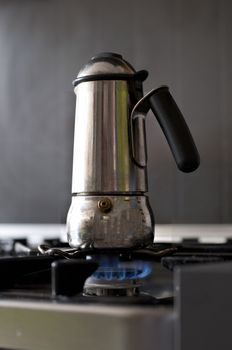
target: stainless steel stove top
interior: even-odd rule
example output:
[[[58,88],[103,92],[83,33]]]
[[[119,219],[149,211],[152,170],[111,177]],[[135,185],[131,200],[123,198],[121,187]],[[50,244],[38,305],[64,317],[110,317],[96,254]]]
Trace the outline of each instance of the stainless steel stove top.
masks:
[[[224,243],[202,243],[193,238],[174,243],[157,243],[149,254],[143,252],[151,265],[151,272],[146,278],[146,283],[139,283],[139,292],[132,296],[117,294],[83,295],[82,290],[87,276],[80,273],[84,265],[88,270],[87,275],[92,275],[93,271],[97,271],[96,260],[86,259],[89,254],[82,252],[80,259],[65,259],[52,256],[37,256],[34,249],[22,236],[19,242],[8,240],[6,253],[2,247],[0,262],[1,281],[0,286],[0,348],[32,350],[47,349],[90,349],[135,350],[140,349],[149,350],[153,349],[162,350],[228,349],[232,346],[230,326],[232,319],[232,304],[231,300],[232,286],[232,245],[230,239],[224,239]],[[131,276],[131,269],[124,271],[121,264],[116,271],[116,277]],[[59,239],[51,238],[45,244],[60,244]],[[142,251],[130,252],[130,256],[141,257]],[[105,279],[112,277],[107,269],[102,272]],[[70,287],[74,288],[69,296],[66,292]],[[141,267],[132,272],[141,273]],[[64,243],[62,250],[68,250]],[[72,279],[69,285],[71,275]]]

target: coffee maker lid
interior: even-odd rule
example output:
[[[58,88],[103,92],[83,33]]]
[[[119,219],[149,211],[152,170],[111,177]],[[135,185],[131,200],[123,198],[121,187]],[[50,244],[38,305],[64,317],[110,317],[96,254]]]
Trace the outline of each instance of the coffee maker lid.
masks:
[[[100,80],[128,80],[133,79],[142,81],[146,79],[148,75],[148,72],[144,70],[137,72],[135,70],[130,63],[124,60],[120,54],[108,52],[104,52],[96,55],[92,57],[88,63],[82,68],[73,83],[74,87],[81,82],[87,81]]]

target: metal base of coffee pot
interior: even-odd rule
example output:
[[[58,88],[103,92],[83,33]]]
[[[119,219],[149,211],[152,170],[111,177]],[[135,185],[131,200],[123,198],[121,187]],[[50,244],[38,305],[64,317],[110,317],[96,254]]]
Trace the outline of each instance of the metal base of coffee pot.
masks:
[[[73,196],[67,219],[68,239],[70,246],[74,247],[113,248],[130,248],[146,246],[153,243],[154,237],[154,223],[153,214],[150,207],[148,197],[144,195],[80,195]]]

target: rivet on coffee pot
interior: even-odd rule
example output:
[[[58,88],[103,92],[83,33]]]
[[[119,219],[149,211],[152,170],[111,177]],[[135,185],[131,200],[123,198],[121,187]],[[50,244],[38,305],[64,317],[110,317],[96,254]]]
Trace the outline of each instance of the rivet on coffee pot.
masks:
[[[104,198],[98,201],[98,207],[103,213],[107,213],[111,210],[113,205],[110,199],[108,198]]]

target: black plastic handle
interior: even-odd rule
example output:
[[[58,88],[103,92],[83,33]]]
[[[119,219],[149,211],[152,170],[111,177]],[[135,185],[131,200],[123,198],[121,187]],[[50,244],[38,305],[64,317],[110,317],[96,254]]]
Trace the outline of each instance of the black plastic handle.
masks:
[[[186,123],[182,114],[172,96],[169,91],[169,89],[167,86],[163,86],[153,91],[153,93],[149,99],[151,108],[157,119],[164,133],[173,155],[175,159],[177,165],[180,170],[187,173],[193,171],[198,168],[200,163],[200,159],[199,154],[189,129]]]

